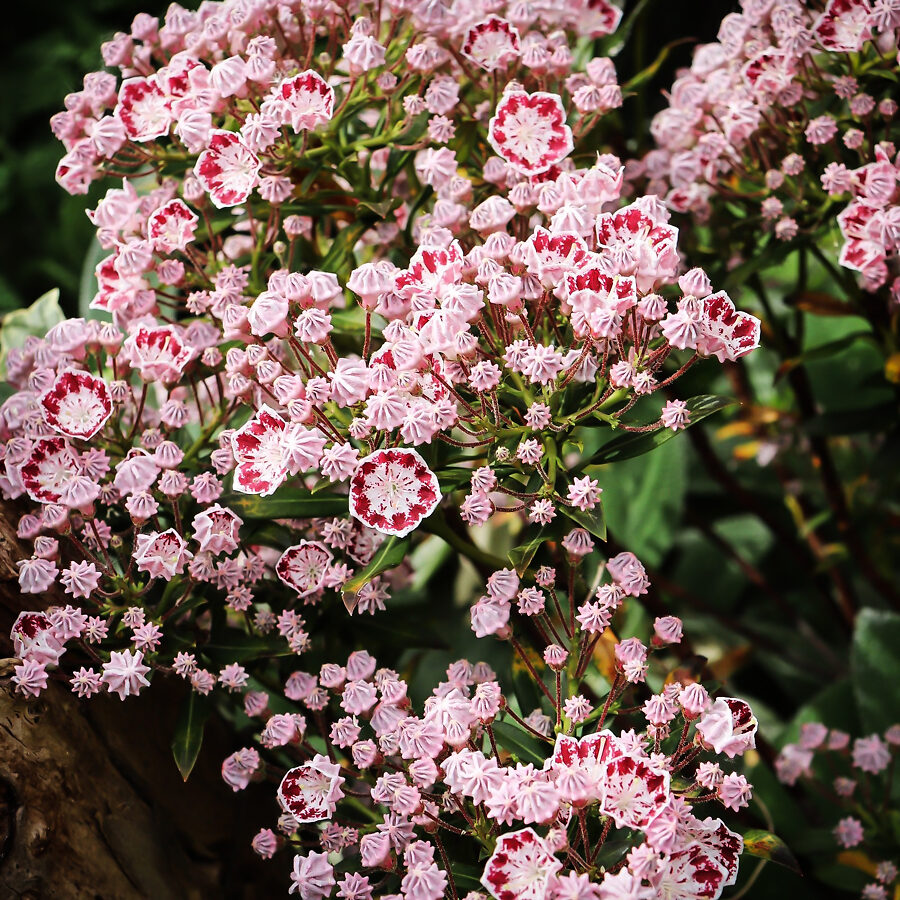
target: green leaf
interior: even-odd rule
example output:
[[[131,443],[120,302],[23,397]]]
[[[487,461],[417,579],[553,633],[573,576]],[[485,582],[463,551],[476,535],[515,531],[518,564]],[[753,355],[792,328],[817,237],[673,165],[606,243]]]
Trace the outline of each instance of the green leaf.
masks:
[[[657,566],[671,546],[682,516],[687,485],[687,445],[681,441],[672,441],[659,447],[651,454],[637,458],[627,458],[610,468],[601,470],[602,502],[605,521],[614,537],[651,567]]]
[[[376,551],[369,563],[344,584],[342,588],[343,599],[348,611],[352,613],[356,606],[360,589],[381,573],[398,565],[404,560],[409,549],[410,541],[409,537],[400,538],[396,536],[390,536],[383,541]]]
[[[781,838],[774,834],[763,830],[752,830],[744,833],[744,852],[783,866],[798,874],[803,874],[793,854]]]
[[[866,732],[883,731],[900,720],[900,692],[894,689],[900,682],[900,656],[896,650],[900,645],[900,614],[867,608],[858,613],[851,651],[851,678],[862,725]]]
[[[508,558],[514,567],[519,577],[523,576],[531,562],[540,545],[550,539],[549,535],[539,534],[526,544],[518,546],[509,551]]]
[[[267,636],[246,634],[233,628],[226,628],[221,635],[216,636],[202,647],[202,653],[213,662],[225,664],[233,662],[243,662],[258,659],[293,655],[287,646],[285,641],[277,635]]]
[[[589,465],[612,463],[642,455],[667,442],[677,435],[676,431],[661,426],[653,432],[629,433],[610,440],[589,460]],[[688,428],[716,412],[736,404],[735,399],[714,395],[701,395],[688,399],[687,407],[690,412],[690,422]]]
[[[211,698],[191,690],[181,706],[171,744],[174,760],[184,780],[187,781],[198,757],[203,740],[204,728],[212,708]]]
[[[663,47],[654,61],[626,82],[622,87],[623,94],[627,94],[651,80],[658,72],[668,57],[672,49],[694,39],[688,38],[681,38],[671,42]]]
[[[606,522],[603,513],[602,507],[598,506],[591,510],[581,510],[576,507],[559,506],[564,515],[599,539],[605,541],[607,534]]]
[[[64,320],[65,316],[59,304],[59,289],[54,288],[44,294],[28,307],[11,311],[0,320],[0,370],[5,371],[6,359],[10,349],[22,347],[29,336],[44,337],[51,328]]]
[[[348,497],[339,495],[319,493],[314,495],[309,491],[297,488],[280,488],[272,496],[262,497],[257,495],[231,494],[225,496],[221,501],[245,520],[263,520],[326,517],[344,513],[348,510]]]
[[[516,725],[508,722],[495,722],[492,726],[498,746],[510,753],[518,760],[522,762],[530,762],[542,766],[550,750],[534,737]]]
[[[826,359],[852,346],[859,340],[875,341],[872,333],[867,331],[856,331],[840,338],[807,350],[796,356],[784,360],[778,368],[775,378],[776,383],[787,375],[792,370],[810,361]]]

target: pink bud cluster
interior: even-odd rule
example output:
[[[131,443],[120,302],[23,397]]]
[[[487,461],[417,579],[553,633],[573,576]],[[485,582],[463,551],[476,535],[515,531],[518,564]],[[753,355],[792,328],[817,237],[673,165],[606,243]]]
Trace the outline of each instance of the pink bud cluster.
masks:
[[[772,3],[741,3],[742,11],[723,18],[717,42],[697,47],[690,70],[680,75],[672,87],[669,106],[655,117],[651,129],[658,146],[633,166],[628,175],[646,179],[647,190],[663,196],[669,208],[704,220],[718,213],[723,203],[744,204],[755,229],[768,228],[779,241],[791,241],[799,235],[814,238],[824,229],[834,229],[834,206],[843,206],[836,218],[842,241],[839,264],[859,273],[865,290],[874,291],[890,282],[892,295],[897,296],[896,262],[900,241],[898,201],[898,163],[894,126],[898,106],[889,88],[897,63],[900,14],[890,0],[830,0],[823,9],[789,0]]]

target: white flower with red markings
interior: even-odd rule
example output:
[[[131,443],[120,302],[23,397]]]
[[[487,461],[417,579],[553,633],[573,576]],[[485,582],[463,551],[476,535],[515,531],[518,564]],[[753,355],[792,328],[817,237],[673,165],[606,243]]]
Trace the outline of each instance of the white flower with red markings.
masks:
[[[58,432],[71,438],[90,439],[100,431],[112,413],[112,403],[105,380],[82,370],[68,369],[58,374],[50,389],[42,395],[39,402],[44,420]]]
[[[679,264],[677,249],[678,230],[635,203],[614,212],[601,214],[596,221],[597,240],[604,267],[612,274],[635,276],[638,291],[645,293],[651,290],[659,283],[673,279]]]
[[[49,616],[39,611],[23,611],[17,616],[10,633],[15,655],[21,659],[26,659],[45,664],[57,664],[63,651],[63,643],[57,635]]]
[[[631,752],[624,752],[620,746],[614,746],[611,759],[607,762],[604,780],[603,812],[611,816],[618,827],[635,828],[645,828],[667,803],[670,796],[670,778],[669,773],[646,758]]]
[[[350,513],[366,525],[382,533],[401,537],[407,535],[435,510],[442,497],[437,477],[428,467],[418,452],[403,447],[376,451],[360,461],[350,483]]]
[[[223,553],[229,553],[238,548],[238,539],[240,527],[243,523],[241,518],[228,508],[215,504],[198,513],[193,519],[192,524],[195,540],[199,543],[201,552],[209,552],[215,555]]]
[[[193,241],[199,218],[181,199],[174,198],[151,214],[148,220],[147,230],[148,236],[155,249],[164,253],[171,253],[178,250],[183,251]]]
[[[722,363],[726,360],[734,361],[758,348],[760,339],[760,321],[752,315],[736,311],[734,304],[725,292],[718,292],[703,299],[703,314],[700,337],[697,343],[697,350],[704,355],[715,355]]]
[[[493,854],[488,860],[481,878],[481,883],[496,900],[544,900],[548,895],[548,882],[562,867],[560,861],[555,858],[546,844],[531,827],[503,835],[498,838]]]
[[[313,822],[332,818],[337,802],[344,796],[341,787],[345,779],[340,775],[340,767],[318,753],[309,763],[293,768],[286,773],[278,789],[278,801],[282,808],[300,822]]]
[[[755,747],[755,739],[758,723],[749,705],[741,699],[725,697],[717,699],[703,714],[697,725],[697,731],[700,743],[706,748],[726,755],[731,758]]]
[[[488,140],[495,151],[514,169],[524,175],[535,175],[546,171],[566,157],[573,149],[572,131],[566,123],[566,114],[560,96],[545,92],[528,93],[523,91],[510,91],[503,96],[489,125]]]
[[[147,142],[166,135],[173,121],[170,106],[170,101],[159,87],[155,75],[148,78],[139,77],[126,79],[121,85],[118,95],[118,103],[115,113],[124,126],[126,135],[134,142]]]
[[[467,33],[461,49],[463,55],[488,71],[494,71],[506,67],[520,55],[520,40],[518,30],[508,21],[496,16],[489,17],[470,28]]]
[[[730,886],[736,882],[741,854],[743,850],[744,841],[741,835],[732,831],[719,819],[708,818],[703,820],[694,820],[689,823],[687,830],[690,837],[720,866],[726,870],[726,879],[722,886]]]
[[[588,0],[584,9],[577,13],[580,33],[595,38],[604,37],[613,33],[617,29],[623,14],[623,10],[603,0]]]
[[[299,597],[305,597],[316,592],[323,586],[328,569],[333,560],[333,554],[320,542],[303,540],[297,545],[289,547],[281,556],[276,565],[276,573],[282,582],[296,591]]]
[[[184,343],[181,330],[177,326],[168,325],[152,328],[143,326],[136,329],[123,343],[122,352],[132,367],[136,369],[145,382],[161,381],[165,383],[170,383],[178,380],[189,362],[196,356],[196,351]]]
[[[47,438],[36,441],[20,467],[20,474],[23,486],[31,498],[42,503],[59,503],[66,489],[80,476],[81,468],[78,457],[65,438]]]
[[[319,125],[328,122],[332,118],[335,98],[333,90],[317,72],[307,70],[297,75],[282,81],[266,104],[271,104],[277,112],[283,122],[289,123],[295,132],[314,129]]]
[[[861,49],[866,40],[872,38],[871,7],[869,0],[829,0],[824,11],[814,25],[814,33],[822,47],[833,52],[855,52]]]
[[[686,849],[661,857],[655,872],[651,874],[649,879],[658,897],[682,900],[714,900],[719,897],[725,885],[728,875],[724,866],[719,864],[707,850],[697,842],[689,845]]]
[[[237,133],[221,130],[212,130],[208,147],[200,154],[194,168],[194,174],[208,193],[213,204],[220,209],[234,206],[245,202],[258,183],[261,161],[246,145]]]
[[[153,532],[137,535],[134,556],[138,571],[147,572],[152,578],[161,577],[167,581],[184,570],[184,566],[194,557],[187,549],[187,543],[175,529],[171,528],[162,532]]]
[[[266,496],[274,492],[283,482],[287,476],[289,463],[289,448],[285,440],[286,423],[279,414],[264,404],[250,420],[231,435],[232,451],[237,464],[234,474],[234,487],[239,492]]]

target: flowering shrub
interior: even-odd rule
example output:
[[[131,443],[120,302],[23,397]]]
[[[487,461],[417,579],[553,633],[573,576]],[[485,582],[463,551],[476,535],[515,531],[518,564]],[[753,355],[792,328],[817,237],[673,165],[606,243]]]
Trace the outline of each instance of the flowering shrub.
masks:
[[[634,168],[650,179],[648,190],[665,197],[668,207],[704,219],[723,215],[740,221],[732,248],[740,255],[761,228],[772,233],[776,241],[789,242],[801,236],[818,250],[822,237],[830,239],[836,223],[841,237],[840,265],[857,273],[868,292],[887,286],[895,303],[900,285],[895,279],[897,245],[897,165],[893,123],[898,108],[890,88],[896,70],[898,14],[892,3],[863,0],[830,0],[823,9],[795,2],[743,4],[743,11],[725,16],[716,42],[697,48],[692,67],[673,84],[670,106],[656,116],[650,128],[659,145]]]
[[[730,297],[740,284],[724,263],[703,253],[701,220],[715,220],[715,195],[785,191],[775,237],[822,228],[829,206],[811,208],[796,123],[829,83],[815,63],[823,52],[865,84],[880,77],[892,24],[885,10],[833,2],[819,15],[795,4],[762,4],[726,21],[719,49],[701,49],[652,127],[661,148],[635,163],[608,152],[618,109],[645,76],[620,86],[613,61],[601,52],[623,15],[608,2],[331,4],[222,1],[191,11],[172,4],[162,22],[145,14],[101,48],[108,71],[90,73],[51,124],[64,149],[56,180],[71,195],[107,188],[88,214],[102,251],[89,310],[15,343],[6,354],[7,395],[0,409],[0,492],[18,507],[19,585],[29,607],[12,626],[14,692],[31,700],[62,679],[79,697],[139,695],[159,679],[184,680],[186,697],[172,747],[185,779],[195,765],[212,701],[243,745],[223,761],[222,780],[235,791],[269,779],[273,814],[252,841],[258,856],[292,858],[291,893],[318,898],[712,900],[738,881],[741,855],[792,861],[775,835],[755,828],[749,770],[771,756],[750,706],[684,637],[682,622],[651,593],[652,567],[608,534],[602,498],[626,467],[734,401],[703,386],[727,384],[760,343],[763,324]],[[853,170],[829,163],[834,197],[853,189],[840,226],[857,217],[840,262],[860,270],[867,290],[883,287],[892,261],[893,147],[872,140],[844,144],[862,154]],[[455,653],[455,619],[465,619],[464,655],[434,679],[409,656],[398,622],[412,596],[423,607],[449,554],[468,565],[456,605],[432,613]],[[824,112],[803,126],[810,153],[823,153],[838,124]],[[782,751],[780,774],[809,770],[808,742]],[[870,116],[853,97],[849,116]]]

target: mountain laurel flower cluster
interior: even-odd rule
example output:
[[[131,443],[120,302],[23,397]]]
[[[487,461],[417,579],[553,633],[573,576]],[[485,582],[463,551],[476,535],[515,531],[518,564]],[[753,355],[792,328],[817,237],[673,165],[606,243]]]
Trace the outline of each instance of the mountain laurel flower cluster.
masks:
[[[488,576],[485,596],[472,607],[472,623],[510,643],[541,705],[529,710],[519,689],[505,693],[497,674],[484,662],[455,661],[420,709],[410,701],[407,681],[362,650],[343,661],[323,664],[318,672],[292,671],[278,700],[246,694],[247,712],[256,718],[258,747],[246,746],[223,761],[222,776],[237,791],[278,771],[280,817],[253,839],[256,851],[266,858],[283,849],[294,853],[291,891],[309,899],[348,895],[439,900],[448,888],[455,897],[474,879],[480,884],[469,898],[716,898],[736,880],[744,840],[719,817],[748,806],[753,788],[734,766],[737,758],[755,747],[756,719],[743,699],[711,696],[699,682],[666,677],[673,663],[672,649],[683,641],[680,619],[657,617],[648,644],[637,637],[617,640],[609,624],[618,611],[650,588],[642,564],[628,552],[600,564],[584,534],[569,537],[587,550],[572,558],[574,591],[581,592],[585,575],[600,580],[583,601],[555,589],[555,574],[543,565],[522,575],[507,567]],[[454,865],[450,853],[484,859],[476,876]],[[266,749],[277,747],[292,764],[287,770],[262,760]],[[609,641],[610,656],[595,653],[601,638]],[[527,650],[522,643],[535,635],[540,642]],[[315,731],[326,738],[324,754]]]
[[[671,210],[691,214],[701,220],[716,218],[723,203],[743,209],[737,223],[746,239],[761,227],[770,231],[776,241],[789,242],[800,235],[836,234],[841,244],[839,264],[859,274],[863,287],[870,292],[886,286],[893,303],[900,298],[897,264],[900,242],[898,192],[897,104],[893,87],[897,65],[900,14],[895,3],[864,0],[830,0],[824,7],[787,0],[760,4],[749,0],[722,20],[717,42],[697,47],[692,67],[674,82],[669,106],[658,114],[650,127],[659,146],[634,164],[629,176],[645,179],[648,191],[661,195]]]
[[[893,823],[896,819],[896,805],[891,792],[897,755],[900,750],[900,725],[893,725],[883,732],[855,738],[841,729],[830,728],[817,720],[801,725],[798,740],[783,747],[775,763],[778,778],[787,785],[807,784],[821,791],[828,801],[834,821],[830,822],[832,839],[839,851],[867,852],[874,861],[869,873],[875,880],[865,886],[862,895],[867,900],[883,900],[894,895],[898,878],[896,860],[884,857],[893,840]]]
[[[648,450],[730,402],[714,396],[677,397],[679,376],[703,359],[733,363],[759,346],[761,324],[683,258],[669,209],[655,193],[632,194],[620,158],[600,150],[606,115],[624,102],[613,62],[588,51],[617,28],[622,12],[605,1],[334,4],[224,0],[190,11],[172,3],[163,22],[145,14],[101,48],[108,71],[90,73],[51,124],[65,150],[56,178],[73,195],[104,181],[107,191],[88,213],[102,252],[89,316],[64,320],[8,351],[8,394],[0,409],[0,492],[21,503],[19,585],[30,606],[13,625],[15,692],[32,699],[63,678],[78,696],[139,694],[159,678],[183,679],[190,701],[203,694],[242,708],[256,730],[221,770],[233,790],[274,777],[281,816],[252,841],[260,857],[294,852],[292,891],[302,897],[535,900],[713,900],[735,881],[744,844],[733,814],[745,815],[753,791],[737,760],[754,747],[757,723],[747,703],[701,685],[677,617],[665,614],[621,637],[625,605],[640,607],[651,585],[645,566],[626,549],[601,557],[594,541],[606,539],[601,497],[612,461]],[[513,660],[511,674],[460,659],[429,696],[360,646],[336,640],[360,615],[389,614],[393,599],[416,581],[436,543],[470,562],[485,584],[467,612],[471,630]],[[485,549],[477,533],[491,522],[514,523],[519,544],[505,559]]]

